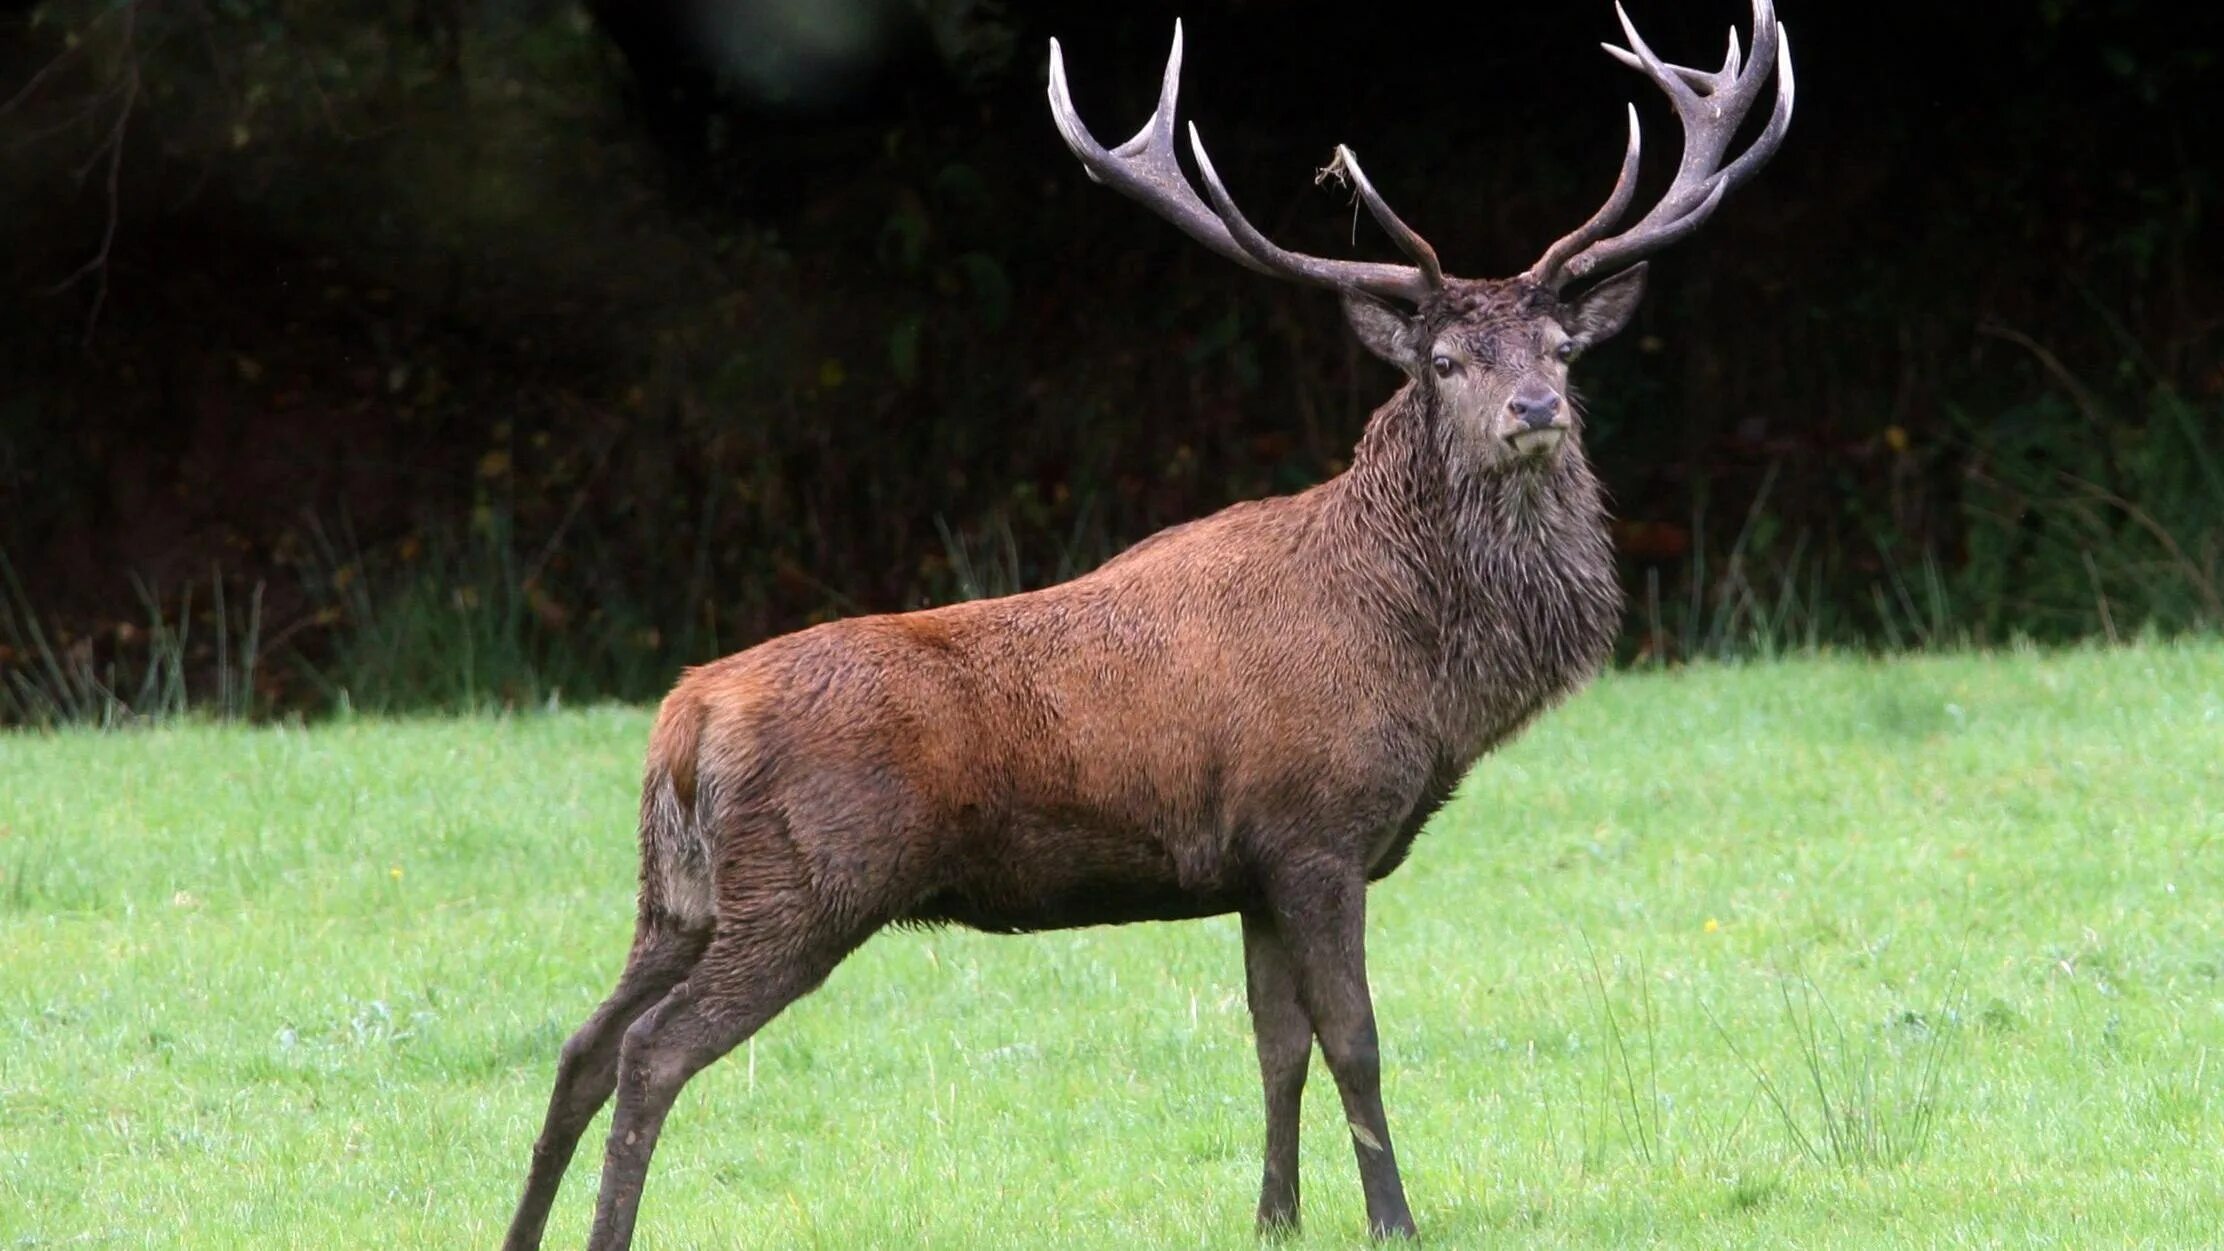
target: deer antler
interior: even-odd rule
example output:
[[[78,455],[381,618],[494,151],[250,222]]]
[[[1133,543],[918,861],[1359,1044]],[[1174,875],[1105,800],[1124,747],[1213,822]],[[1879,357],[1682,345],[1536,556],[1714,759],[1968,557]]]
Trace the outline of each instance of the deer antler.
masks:
[[[1373,217],[1416,265],[1328,259],[1286,251],[1265,237],[1242,214],[1220,180],[1193,123],[1188,127],[1191,148],[1211,202],[1208,207],[1181,169],[1174,145],[1174,124],[1183,46],[1181,24],[1178,19],[1157,106],[1150,118],[1132,138],[1109,152],[1099,144],[1079,119],[1071,101],[1059,42],[1052,38],[1048,92],[1054,120],[1064,140],[1092,178],[1140,202],[1212,250],[1251,269],[1322,286],[1353,289],[1418,304],[1443,287],[1443,275],[1434,250],[1387,206],[1364,174],[1350,150],[1340,145],[1328,172],[1349,176]]]
[[[1602,45],[1616,59],[1645,73],[1668,97],[1682,124],[1685,148],[1673,183],[1655,207],[1629,229],[1610,238],[1604,237],[1627,210],[1634,196],[1641,136],[1634,106],[1629,110],[1630,138],[1619,178],[1605,205],[1578,229],[1551,245],[1524,277],[1553,291],[1587,277],[1624,268],[1691,233],[1710,216],[1724,195],[1760,168],[1780,146],[1792,115],[1795,89],[1787,30],[1776,20],[1771,0],[1754,0],[1752,61],[1744,62],[1734,26],[1723,67],[1715,73],[1662,62],[1649,48],[1618,1],[1616,11],[1631,48]],[[1725,166],[1722,161],[1737,131],[1774,70],[1778,85],[1775,104],[1766,129],[1745,152]]]

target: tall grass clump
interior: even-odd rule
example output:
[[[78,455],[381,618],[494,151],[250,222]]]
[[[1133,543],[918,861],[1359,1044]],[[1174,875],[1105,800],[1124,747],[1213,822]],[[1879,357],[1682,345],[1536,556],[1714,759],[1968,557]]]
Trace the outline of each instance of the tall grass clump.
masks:
[[[1980,624],[1991,634],[2014,627],[2044,638],[2098,635],[2115,642],[2146,629],[2172,633],[2224,629],[2224,459],[2216,433],[2224,428],[2224,400],[2199,403],[2156,375],[2132,402],[2109,398],[2074,374],[2045,347],[2009,329],[1991,331],[2030,351],[2061,389],[1982,421],[1959,409],[1954,415],[1970,442],[1968,564],[1961,574],[1968,603],[1981,606]]]
[[[256,675],[263,656],[262,583],[254,584],[245,604],[227,601],[223,574],[212,569],[208,601],[200,616],[208,623],[208,638],[194,644],[195,585],[189,582],[180,590],[174,615],[160,590],[135,574],[131,579],[147,625],[118,624],[107,637],[59,634],[44,623],[4,553],[0,553],[0,643],[11,663],[0,667],[0,723],[43,728],[86,727],[104,730],[174,720],[193,714],[228,720],[248,719],[258,711]],[[189,675],[207,671],[198,691],[189,682]]]
[[[376,559],[368,558],[343,519],[335,533],[313,519],[308,528],[315,555],[306,573],[310,598],[324,604],[331,632],[326,654],[302,667],[332,709],[389,712],[424,710],[461,711],[554,707],[565,697],[643,697],[670,681],[664,636],[646,613],[622,599],[575,597],[550,589],[551,548],[522,552],[505,517],[489,513],[465,529],[416,540]]]
[[[1933,1141],[1951,1061],[1956,1054],[1960,1009],[1951,987],[1946,1001],[1930,1013],[1906,1010],[1867,1030],[1851,1030],[1823,990],[1803,968],[1776,976],[1777,998],[1795,1057],[1787,1074],[1771,1070],[1748,1042],[1743,1044],[1719,1019],[1713,1023],[1728,1047],[1753,1078],[1759,1092],[1800,1154],[1815,1164],[1854,1170],[1895,1166],[1919,1160]]]
[[[1084,499],[1076,509],[1074,520],[1064,537],[1054,536],[1047,557],[1025,559],[1008,509],[993,509],[978,526],[960,530],[938,515],[934,522],[942,543],[947,579],[940,599],[967,600],[1000,597],[1066,581],[1100,564],[1112,554],[1110,544],[1103,533],[1091,500]]]

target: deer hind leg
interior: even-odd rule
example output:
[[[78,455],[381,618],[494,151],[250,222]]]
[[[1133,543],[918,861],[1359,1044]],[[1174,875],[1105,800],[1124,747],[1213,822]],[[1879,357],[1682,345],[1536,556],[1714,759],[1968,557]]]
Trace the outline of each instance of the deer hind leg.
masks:
[[[617,1094],[589,1251],[620,1251],[629,1246],[648,1166],[666,1117],[680,1089],[695,1074],[751,1036],[789,1004],[814,989],[872,929],[838,925],[805,898],[753,902],[747,909],[731,913],[722,905],[717,935],[685,979],[626,1030],[618,1066]]]
[[[533,1147],[526,1186],[503,1245],[506,1251],[531,1251],[539,1247],[551,1206],[582,1133],[613,1092],[622,1036],[636,1018],[683,980],[711,941],[708,926],[686,928],[664,917],[644,914],[637,926],[634,943],[615,989],[561,1048],[555,1083],[542,1130]]]
[[[1269,916],[1248,912],[1242,918],[1248,1003],[1252,1017],[1265,1104],[1266,1142],[1262,1184],[1256,1219],[1260,1234],[1296,1229],[1299,1223],[1299,1154],[1301,1102],[1313,1045],[1313,1027],[1298,994],[1292,958]]]

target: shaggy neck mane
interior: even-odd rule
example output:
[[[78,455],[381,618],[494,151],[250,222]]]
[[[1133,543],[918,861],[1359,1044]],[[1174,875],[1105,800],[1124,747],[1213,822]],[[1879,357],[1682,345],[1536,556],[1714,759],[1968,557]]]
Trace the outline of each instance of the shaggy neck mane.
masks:
[[[1518,723],[1596,673],[1609,651],[1622,605],[1600,486],[1577,446],[1567,446],[1548,464],[1502,462],[1478,467],[1472,450],[1441,423],[1417,387],[1409,383],[1371,417],[1348,470],[1333,483],[1328,513],[1339,528],[1360,532],[1383,564],[1372,585],[1388,615],[1427,654],[1449,714],[1494,739],[1500,722]]]

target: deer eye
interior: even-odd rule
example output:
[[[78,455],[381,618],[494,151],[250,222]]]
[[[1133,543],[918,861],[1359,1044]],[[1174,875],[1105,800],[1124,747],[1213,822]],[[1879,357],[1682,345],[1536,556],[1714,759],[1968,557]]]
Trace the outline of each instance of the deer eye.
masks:
[[[1432,366],[1438,378],[1447,378],[1455,372],[1457,365],[1449,356],[1438,354],[1433,357]]]
[[[1571,363],[1582,354],[1582,345],[1579,340],[1570,339],[1560,344],[1555,350],[1554,354],[1561,363]]]

